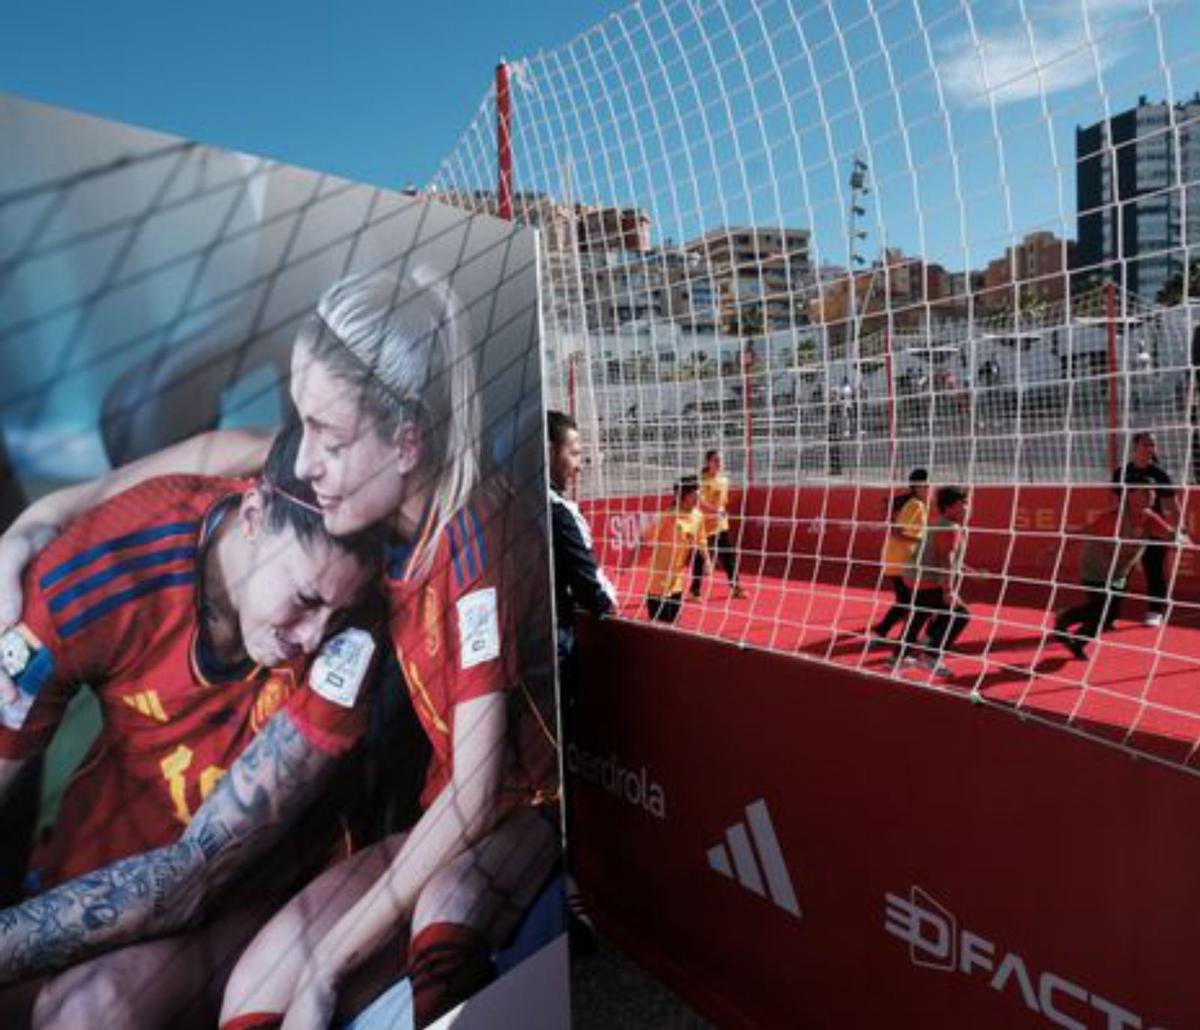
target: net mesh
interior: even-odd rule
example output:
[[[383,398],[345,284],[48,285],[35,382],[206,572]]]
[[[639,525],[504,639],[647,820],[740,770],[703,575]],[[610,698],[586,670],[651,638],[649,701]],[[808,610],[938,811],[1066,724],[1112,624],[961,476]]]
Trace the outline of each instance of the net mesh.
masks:
[[[1186,485],[1200,475],[1196,365],[1200,342],[1200,12],[1188,4],[1084,0],[984,5],[952,0],[798,4],[776,0],[656,0],[622,9],[567,44],[509,64],[515,217],[542,229],[542,312],[550,401],[579,420],[587,459],[578,487],[629,617],[644,618],[659,525],[674,482],[719,449],[732,487],[728,511],[740,598],[718,564],[693,601],[687,572],[679,627],[848,665],[965,695],[1191,768],[1200,742],[1200,561],[1176,529],[1200,529]],[[969,489],[964,578],[949,583],[972,617],[960,638],[945,621],[894,665],[869,634],[890,604],[892,500],[918,466],[935,482]],[[497,212],[496,93],[490,92],[428,188],[464,207]],[[1152,530],[1140,517],[1103,533],[1113,471],[1130,461],[1151,464],[1133,440],[1152,431],[1158,468],[1180,487],[1151,496],[1173,535],[1147,545],[1151,570],[1121,573]],[[1121,615],[1110,631],[1055,637],[1056,614],[1096,597],[1080,584],[1107,561],[1100,593]]]

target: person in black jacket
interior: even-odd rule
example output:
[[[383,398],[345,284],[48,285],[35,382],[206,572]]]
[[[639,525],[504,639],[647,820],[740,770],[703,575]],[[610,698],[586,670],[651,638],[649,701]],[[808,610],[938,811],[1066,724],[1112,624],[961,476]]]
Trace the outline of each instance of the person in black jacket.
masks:
[[[567,495],[580,469],[582,452],[578,427],[574,419],[562,412],[549,411],[547,416],[549,455],[551,530],[554,572],[557,653],[565,717],[574,704],[578,673],[575,654],[575,610],[577,606],[597,615],[604,615],[616,606],[616,592],[597,563],[593,554],[591,532],[579,508]]]
[[[550,491],[551,533],[555,593],[556,639],[564,745],[569,745],[575,737],[579,671],[575,643],[575,610],[577,606],[601,617],[616,607],[616,592],[595,559],[590,529],[580,509],[567,495],[580,469],[582,456],[578,426],[574,419],[562,412],[549,411],[547,415]],[[587,914],[587,907],[573,876],[567,873],[568,929],[572,953],[577,956],[593,954],[597,946],[594,926]],[[573,866],[569,858],[575,846],[571,828],[573,807],[567,803],[568,872]]]

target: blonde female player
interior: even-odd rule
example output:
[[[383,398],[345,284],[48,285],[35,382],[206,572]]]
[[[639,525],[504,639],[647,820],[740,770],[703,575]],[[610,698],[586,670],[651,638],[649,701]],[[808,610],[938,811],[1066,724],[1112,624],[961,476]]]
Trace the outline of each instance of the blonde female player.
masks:
[[[349,278],[330,287],[298,334],[292,361],[291,394],[304,426],[296,473],[312,485],[330,533],[347,534],[386,518],[394,531],[385,578],[393,649],[433,752],[421,800],[424,813],[409,831],[389,836],[327,871],[284,907],[245,951],[227,986],[222,1021],[228,1027],[328,1025],[353,996],[369,998],[373,983],[408,974],[416,1026],[425,1025],[491,979],[491,958],[551,873],[559,852],[555,830],[538,805],[553,794],[554,753],[514,756],[506,701],[515,678],[509,642],[511,578],[504,576],[495,505],[478,483],[479,401],[456,300],[448,289],[421,275],[404,281],[378,274]],[[192,441],[114,475],[114,490],[159,471],[212,470],[211,454],[226,455],[224,472],[249,470],[260,457],[257,441],[243,433],[221,433]],[[77,489],[25,515],[5,546],[8,561],[71,514],[65,505],[84,501]]]

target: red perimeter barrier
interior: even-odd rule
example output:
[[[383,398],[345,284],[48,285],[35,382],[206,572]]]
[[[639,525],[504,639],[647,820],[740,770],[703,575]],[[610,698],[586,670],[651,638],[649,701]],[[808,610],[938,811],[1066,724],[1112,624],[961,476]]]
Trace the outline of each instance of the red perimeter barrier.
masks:
[[[1200,886],[1199,779],[960,699],[809,662],[644,625],[609,621],[583,626],[580,737],[566,755],[576,819],[578,875],[605,930],[722,1025],[754,1027],[1014,1027],[1128,1028],[1200,1026]]]
[[[872,585],[877,581],[889,492],[881,487],[754,487],[731,494],[732,529],[739,543],[743,571],[791,578],[844,580],[855,585]],[[991,580],[991,588],[972,586],[972,597],[989,601],[1044,603],[1047,592],[1036,584],[1052,581],[1071,583],[1078,579],[1078,544],[1063,539],[1063,532],[1078,533],[1093,515],[1112,506],[1112,494],[1104,489],[1035,484],[1014,486],[979,486],[972,490],[967,561],[973,568],[1007,574],[1009,581]],[[667,501],[661,497],[638,497],[584,503],[603,563],[617,569],[634,563],[643,537]],[[1173,597],[1177,600],[1200,603],[1200,552],[1181,550]],[[1177,497],[1192,539],[1200,539],[1200,495],[1194,487],[1180,489]]]

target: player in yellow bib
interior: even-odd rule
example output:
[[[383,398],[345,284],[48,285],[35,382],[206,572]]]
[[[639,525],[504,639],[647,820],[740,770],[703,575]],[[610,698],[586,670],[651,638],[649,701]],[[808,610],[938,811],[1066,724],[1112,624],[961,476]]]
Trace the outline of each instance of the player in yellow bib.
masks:
[[[675,485],[675,499],[672,507],[663,512],[654,528],[651,539],[652,549],[646,599],[650,620],[674,623],[682,607],[684,582],[693,557],[705,567],[710,565],[702,512],[699,508],[699,484],[695,476],[685,476]]]
[[[928,519],[929,473],[925,468],[916,468],[909,474],[909,492],[894,496],[889,503],[888,516],[888,533],[882,553],[882,575],[892,587],[896,600],[882,618],[871,630],[871,644],[884,644],[891,629],[909,618],[912,611],[912,593],[905,580],[905,574],[924,538]]]
[[[703,519],[703,532],[708,551],[714,560],[719,560],[728,578],[732,598],[746,598],[746,592],[738,583],[736,550],[730,537],[728,512],[729,480],[722,470],[722,458],[718,449],[707,450],[699,479],[699,509]],[[705,568],[701,553],[697,550],[692,569],[691,595],[698,598],[701,593],[701,586]]]

